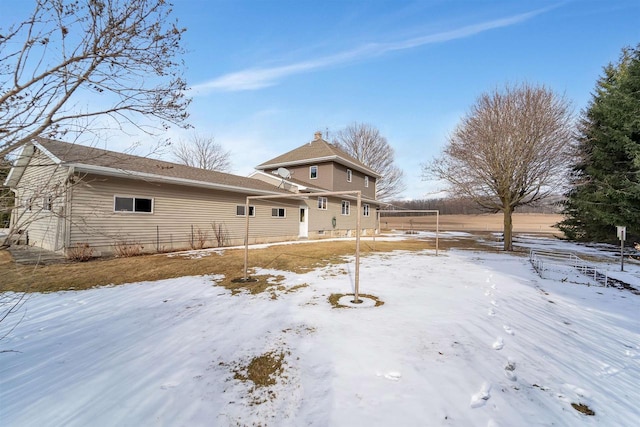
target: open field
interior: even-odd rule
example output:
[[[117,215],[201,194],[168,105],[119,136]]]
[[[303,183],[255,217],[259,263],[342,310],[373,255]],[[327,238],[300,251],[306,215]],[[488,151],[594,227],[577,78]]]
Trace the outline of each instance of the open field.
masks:
[[[503,228],[503,216],[501,212],[497,214],[457,215],[439,215],[440,231],[479,231],[500,232]],[[556,235],[561,235],[558,229],[552,226],[563,219],[563,215],[555,214],[532,214],[514,213],[513,218],[513,231],[517,233],[550,233]],[[435,230],[436,220],[435,214],[400,217],[398,216],[380,218],[381,229],[412,230]]]

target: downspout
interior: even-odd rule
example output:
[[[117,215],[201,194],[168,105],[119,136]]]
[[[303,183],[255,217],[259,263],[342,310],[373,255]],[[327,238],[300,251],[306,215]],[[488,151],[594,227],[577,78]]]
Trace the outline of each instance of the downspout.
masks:
[[[9,228],[10,230],[10,234],[14,231],[17,220],[16,215],[17,217],[16,210],[19,206],[18,191],[17,189],[10,189],[10,191],[14,193],[14,203],[13,207],[11,211]]]
[[[74,167],[70,165],[66,182],[66,190],[64,207],[65,211],[63,217],[64,215],[64,247],[62,248],[65,252],[71,245],[70,239],[72,219],[72,200],[74,180],[73,179],[75,172]]]

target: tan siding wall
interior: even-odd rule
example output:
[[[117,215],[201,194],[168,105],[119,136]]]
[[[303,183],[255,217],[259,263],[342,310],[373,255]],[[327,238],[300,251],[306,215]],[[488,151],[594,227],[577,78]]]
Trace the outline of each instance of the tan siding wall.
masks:
[[[310,237],[321,235],[334,236],[343,236],[355,232],[357,220],[357,200],[350,200],[350,215],[342,215],[342,199],[333,197],[328,198],[327,210],[318,209],[317,197],[308,199],[309,213],[309,227]],[[367,230],[367,234],[371,234],[376,227],[375,210],[375,206],[370,205],[370,217],[361,216],[361,230]],[[334,217],[336,221],[336,225],[331,224]]]
[[[333,185],[333,167],[331,162],[312,164],[302,166],[295,166],[287,169],[291,172],[293,179],[307,183],[311,186],[327,189],[331,189]],[[318,166],[318,178],[314,179],[310,179],[310,166]],[[267,173],[272,173],[272,170],[266,170]]]
[[[24,173],[16,187],[18,207],[12,213],[12,225],[15,231],[22,231],[20,241],[24,243],[28,234],[29,244],[54,251],[63,249],[65,238],[65,183],[68,169],[54,164],[50,159],[38,151],[31,159]],[[51,211],[45,208],[48,197],[51,197]],[[31,198],[31,210],[26,206]]]
[[[365,174],[351,168],[352,174],[352,178],[351,182],[347,182],[347,171],[348,167],[338,164],[333,164],[334,187],[332,191],[346,191],[348,190],[361,191],[363,196],[371,199],[375,199],[375,178],[369,176],[369,186],[365,188]]]
[[[114,178],[87,176],[84,184],[74,189],[73,200],[74,205],[71,243],[87,242],[100,251],[109,252],[113,250],[113,245],[118,242],[137,242],[144,246],[146,251],[185,249],[190,247],[193,226],[196,242],[199,230],[207,235],[206,247],[218,247],[212,224],[222,225],[227,237],[227,245],[236,245],[244,243],[245,217],[236,216],[236,205],[245,205],[245,196],[241,194]],[[255,206],[256,216],[250,219],[249,243],[298,238],[298,202],[288,203],[272,201],[252,201],[251,205]],[[154,198],[153,214],[114,212],[114,195]],[[286,207],[287,218],[271,218],[271,207]]]
[[[375,186],[376,178],[369,176],[369,186],[365,188],[365,174],[352,168],[352,182],[347,182],[347,171],[348,167],[332,162],[327,163],[313,164],[318,166],[318,179],[310,179],[309,174],[309,169],[311,165],[292,167],[287,169],[292,173],[292,178],[309,184],[309,185],[334,191],[358,190],[362,191],[363,196],[371,199],[375,199]],[[264,171],[270,174],[276,169]]]

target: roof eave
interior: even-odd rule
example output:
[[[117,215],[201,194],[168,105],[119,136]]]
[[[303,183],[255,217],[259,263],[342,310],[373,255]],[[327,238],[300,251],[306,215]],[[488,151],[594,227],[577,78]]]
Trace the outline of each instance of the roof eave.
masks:
[[[265,163],[257,166],[256,168],[261,170],[266,169],[290,166],[294,166],[331,161],[335,161],[342,164],[364,173],[375,178],[379,178],[382,176],[372,170],[354,163],[337,155],[331,155],[333,156],[328,156],[306,159],[275,163]]]
[[[106,176],[120,177],[146,180],[156,182],[169,183],[188,186],[212,189],[246,194],[275,195],[282,194],[277,191],[272,191],[236,186],[181,178],[171,177],[141,172],[131,171],[113,168],[74,163],[66,165],[72,167],[77,172],[83,172]]]

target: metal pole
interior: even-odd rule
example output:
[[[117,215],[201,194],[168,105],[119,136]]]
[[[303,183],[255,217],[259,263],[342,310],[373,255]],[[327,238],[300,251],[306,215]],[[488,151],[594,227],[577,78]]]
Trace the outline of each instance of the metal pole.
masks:
[[[438,256],[439,246],[439,211],[436,211],[436,256]]]
[[[621,239],[621,271],[624,271],[624,234]]]
[[[355,270],[355,296],[354,303],[360,303],[359,294],[359,281],[360,259],[360,246],[361,224],[361,192],[357,192],[357,208],[356,231],[356,254],[355,263],[356,261]]]
[[[249,228],[249,197],[247,197],[245,203],[245,242],[244,265],[244,281],[248,281],[248,250]]]

